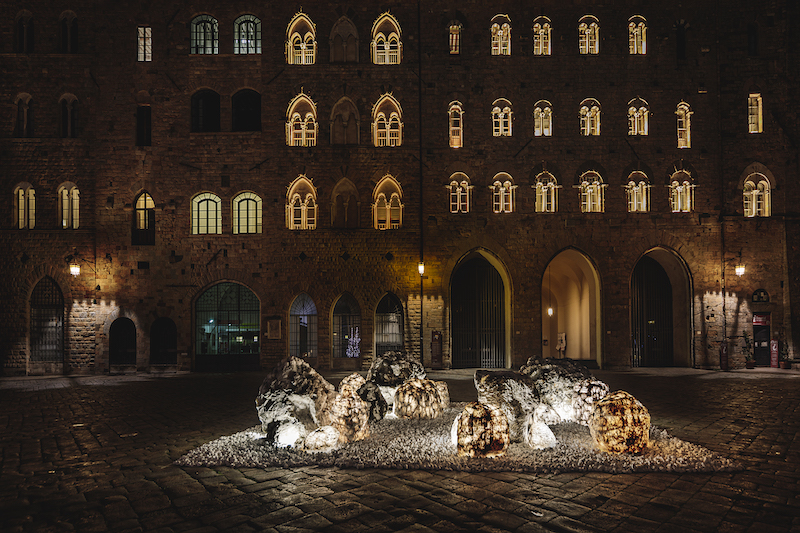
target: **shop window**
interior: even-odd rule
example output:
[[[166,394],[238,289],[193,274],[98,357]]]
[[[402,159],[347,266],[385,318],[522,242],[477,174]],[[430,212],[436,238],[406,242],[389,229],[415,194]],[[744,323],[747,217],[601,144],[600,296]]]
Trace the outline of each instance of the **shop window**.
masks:
[[[214,355],[258,354],[260,350],[260,306],[258,298],[250,289],[240,284],[231,282],[224,282],[212,286],[200,295],[195,304],[195,346],[196,354],[202,356]]]
[[[375,343],[375,357],[379,357],[385,353],[391,351],[402,352],[404,344],[404,318],[402,305],[399,299],[394,294],[388,293],[381,299],[376,309],[375,316],[375,331],[374,335]]]

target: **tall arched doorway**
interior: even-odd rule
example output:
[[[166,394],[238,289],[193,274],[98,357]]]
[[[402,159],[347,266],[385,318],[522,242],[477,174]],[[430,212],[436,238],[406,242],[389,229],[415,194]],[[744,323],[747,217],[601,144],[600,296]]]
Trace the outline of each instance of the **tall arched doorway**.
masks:
[[[389,351],[395,351],[402,352],[404,345],[404,321],[402,305],[398,297],[388,292],[381,300],[376,308],[375,317],[375,329],[374,333],[375,353],[376,358]]]
[[[691,347],[691,310],[690,283],[688,271],[681,259],[669,250],[656,248],[640,258],[634,268],[631,279],[631,315],[632,367],[681,366],[692,366]]]
[[[339,298],[334,306],[332,320],[332,369],[359,369],[361,362],[361,314],[360,307],[354,297],[350,293],[345,293]]]
[[[58,372],[63,370],[64,350],[64,300],[63,295],[58,285],[53,278],[45,276],[36,284],[30,298],[30,352],[29,363],[36,374],[46,368],[46,371]]]
[[[452,368],[506,368],[508,355],[506,339],[506,289],[503,279],[498,271],[484,256],[476,254],[462,262],[455,271],[451,280],[452,338]]]
[[[223,282],[208,288],[195,302],[195,371],[206,371],[256,370],[260,368],[260,306],[258,298],[249,288],[237,283]]]
[[[589,367],[601,366],[601,352],[602,331],[600,287],[599,277],[594,266],[584,254],[574,249],[567,249],[555,256],[545,270],[542,282],[542,352],[544,357],[564,357],[581,361]]]
[[[173,365],[177,364],[177,328],[174,322],[170,318],[164,317],[160,317],[155,320],[152,325],[150,331],[150,365]]]
[[[109,364],[113,366],[123,365],[128,366],[136,365],[136,328],[134,323],[131,319],[124,317],[120,317],[113,321],[110,327],[109,334]]]

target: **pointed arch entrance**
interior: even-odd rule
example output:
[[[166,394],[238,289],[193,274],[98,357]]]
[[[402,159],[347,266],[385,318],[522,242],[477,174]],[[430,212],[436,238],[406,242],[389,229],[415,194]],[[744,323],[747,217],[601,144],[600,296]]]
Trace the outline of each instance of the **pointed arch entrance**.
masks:
[[[502,265],[494,258],[481,252],[476,252],[466,257],[455,269],[451,279],[451,300],[452,368],[508,368],[510,360],[510,304],[509,283],[498,269]]]
[[[688,269],[679,256],[667,249],[656,248],[643,255],[635,265],[631,278],[631,300],[630,309],[631,315],[632,367],[692,366],[691,343],[692,318],[690,291],[691,284]]]
[[[547,266],[542,281],[542,327],[543,345],[543,357],[566,358],[581,360],[588,366],[602,366],[602,333],[600,280],[596,269],[587,256],[577,250],[567,249],[556,255]]]
[[[34,367],[47,367],[51,372],[61,372],[64,359],[64,298],[61,289],[53,278],[45,276],[35,285],[30,298],[30,352],[29,363]]]

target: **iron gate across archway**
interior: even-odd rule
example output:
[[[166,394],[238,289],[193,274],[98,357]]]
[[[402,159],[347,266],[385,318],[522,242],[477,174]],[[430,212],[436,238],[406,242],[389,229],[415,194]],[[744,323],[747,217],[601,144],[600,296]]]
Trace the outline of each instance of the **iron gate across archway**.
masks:
[[[673,348],[673,299],[671,282],[665,270],[657,260],[645,256],[641,258],[634,269],[632,281],[632,304],[631,308],[632,328],[632,363],[634,367],[649,367],[670,366],[674,365]]]

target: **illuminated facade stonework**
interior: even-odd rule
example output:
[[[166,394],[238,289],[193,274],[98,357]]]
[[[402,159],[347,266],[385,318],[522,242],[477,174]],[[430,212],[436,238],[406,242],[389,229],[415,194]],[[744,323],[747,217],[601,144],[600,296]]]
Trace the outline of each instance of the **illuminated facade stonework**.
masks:
[[[565,356],[607,368],[656,365],[720,368],[720,343],[728,338],[728,366],[744,367],[744,331],[755,339],[756,362],[769,365],[769,340],[779,339],[795,357],[800,336],[800,245],[797,101],[797,7],[785,0],[766,7],[744,2],[717,14],[715,2],[634,5],[486,3],[367,1],[323,5],[153,5],[142,11],[123,3],[102,7],[80,0],[68,6],[38,0],[7,3],[0,29],[0,299],[0,367],[5,375],[268,368],[287,354],[304,355],[315,368],[367,369],[376,354],[399,349],[420,356],[428,367],[518,367],[531,356]]]

